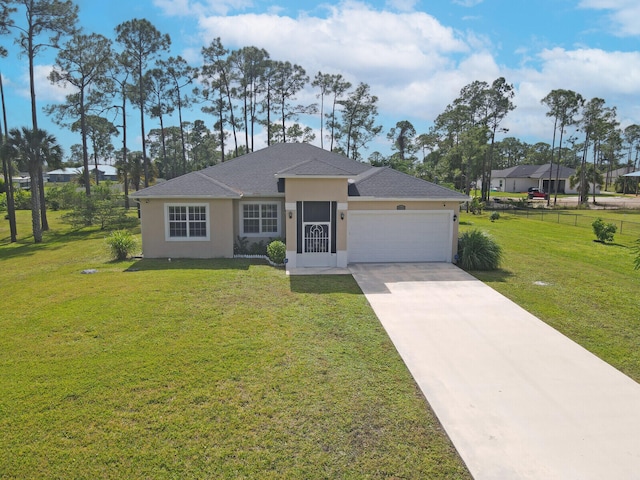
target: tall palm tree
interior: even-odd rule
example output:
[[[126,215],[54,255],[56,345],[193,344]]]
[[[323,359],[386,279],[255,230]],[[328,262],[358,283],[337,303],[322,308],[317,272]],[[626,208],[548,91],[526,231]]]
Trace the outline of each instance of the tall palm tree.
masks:
[[[33,130],[26,127],[20,129],[16,128],[10,130],[7,142],[13,157],[17,160],[20,168],[24,168],[29,172],[31,189],[32,229],[35,243],[40,243],[42,239],[42,229],[40,213],[40,194],[44,187],[40,183],[40,177],[39,172],[46,163],[54,167],[61,163],[63,154],[62,149],[54,136],[42,129]]]

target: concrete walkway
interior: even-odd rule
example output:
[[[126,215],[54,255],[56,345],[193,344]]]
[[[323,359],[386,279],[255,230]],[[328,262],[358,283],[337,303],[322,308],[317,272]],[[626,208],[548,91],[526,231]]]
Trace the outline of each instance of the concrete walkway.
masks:
[[[354,276],[413,376],[476,480],[551,479],[571,480],[640,479],[640,385],[547,325],[486,285],[451,264],[358,264],[350,267]]]

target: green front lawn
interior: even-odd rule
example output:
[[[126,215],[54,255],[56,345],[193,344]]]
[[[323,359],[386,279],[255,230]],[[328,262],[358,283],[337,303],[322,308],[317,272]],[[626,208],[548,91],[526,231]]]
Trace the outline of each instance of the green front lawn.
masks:
[[[487,273],[473,272],[476,276],[555,328],[636,380],[640,382],[640,271],[633,271],[633,254],[631,248],[638,237],[634,235],[616,234],[612,244],[596,243],[592,229],[553,221],[541,221],[502,213],[498,222],[489,222],[488,213],[479,216],[461,214],[461,229],[478,228],[491,234],[504,249],[504,260],[501,271]],[[599,213],[609,220],[640,221],[640,214],[607,212]]]
[[[246,261],[135,260],[111,263],[104,245],[105,233],[93,228],[74,232],[59,223],[59,213],[50,213],[52,227],[43,244],[8,244],[8,221],[0,223],[0,261],[3,302],[0,331],[0,478],[471,478],[351,276],[288,277],[280,270]],[[19,212],[19,233],[22,238],[29,229],[29,212]],[[97,269],[97,274],[80,274],[84,269]]]
[[[52,229],[41,246],[24,241],[9,245],[7,221],[0,223],[0,259],[3,311],[0,323],[0,478],[470,478],[465,468],[355,283],[350,276],[286,277],[281,270],[246,261],[135,260],[111,263],[104,245],[105,232],[94,229],[74,231],[59,223],[60,214],[51,212]],[[636,380],[640,380],[640,320],[638,299],[640,272],[633,270],[631,246],[637,237],[617,234],[612,245],[596,243],[591,229],[506,215],[492,224],[486,215],[461,215],[461,229],[478,228],[490,232],[505,249],[503,270],[475,275]],[[19,232],[22,239],[29,228],[29,212],[19,212]],[[607,212],[606,218],[634,221],[633,214]],[[80,274],[84,269],[97,269],[95,274]]]

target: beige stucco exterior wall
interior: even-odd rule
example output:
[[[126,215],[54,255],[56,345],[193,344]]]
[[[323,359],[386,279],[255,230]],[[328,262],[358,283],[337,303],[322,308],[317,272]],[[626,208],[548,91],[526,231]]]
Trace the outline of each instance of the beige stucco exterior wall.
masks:
[[[346,211],[347,202],[348,198],[348,178],[329,179],[297,178],[285,178],[285,201],[288,206],[285,216],[287,236],[286,237],[287,251],[297,251],[296,220],[295,202],[300,201],[334,201],[338,203],[336,237],[336,246],[338,251],[347,251],[347,230],[346,220],[340,220],[340,214]],[[288,211],[292,211],[292,219],[288,215]]]
[[[177,198],[172,200],[160,199],[148,199],[140,201],[143,251],[145,258],[164,258],[168,257],[183,258],[233,258],[233,237],[229,234],[234,231],[233,218],[233,201],[229,199],[202,200],[184,199]],[[165,227],[165,208],[166,204],[179,204],[208,205],[210,235],[208,241],[198,240],[167,241]]]
[[[334,178],[324,179],[302,178],[287,178],[285,181],[285,197],[287,202],[303,201],[328,201],[347,202],[348,194],[348,184],[346,178],[332,179]]]

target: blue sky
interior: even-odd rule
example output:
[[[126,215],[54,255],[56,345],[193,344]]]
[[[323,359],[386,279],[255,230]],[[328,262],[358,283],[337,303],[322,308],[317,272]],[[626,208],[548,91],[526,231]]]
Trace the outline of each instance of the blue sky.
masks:
[[[384,132],[365,153],[365,157],[374,150],[390,153],[385,134],[397,121],[409,119],[420,133],[427,132],[433,119],[457,96],[461,87],[475,80],[492,81],[501,75],[516,87],[516,109],[505,122],[510,134],[529,142],[550,141],[552,125],[539,101],[554,88],[571,88],[588,98],[603,97],[609,106],[616,106],[622,126],[640,122],[640,22],[640,4],[635,0],[411,0],[320,2],[305,0],[112,0],[105,2],[78,0],[80,21],[85,30],[112,37],[115,25],[132,18],[147,18],[162,32],[172,37],[171,55],[182,55],[195,65],[200,64],[200,49],[218,35],[226,47],[235,48],[252,45],[267,49],[273,59],[299,63],[312,78],[317,71],[342,74],[354,84],[365,81],[379,98],[379,119]],[[10,127],[30,124],[26,61],[18,56],[10,37],[0,39],[10,51],[9,57],[1,60]],[[55,134],[66,149],[80,138],[51,123],[40,108],[63,100],[65,91],[47,81],[56,53],[50,50],[37,58],[39,125]],[[140,142],[135,123],[137,112],[130,111],[130,139]],[[315,92],[309,90],[297,96],[300,103],[316,102]],[[213,121],[195,107],[187,119],[201,118],[210,126]],[[305,118],[314,129],[320,124]],[[151,120],[147,128],[157,127]]]

